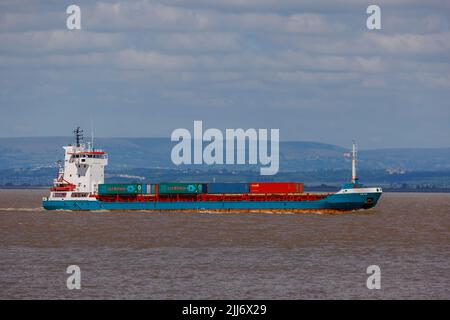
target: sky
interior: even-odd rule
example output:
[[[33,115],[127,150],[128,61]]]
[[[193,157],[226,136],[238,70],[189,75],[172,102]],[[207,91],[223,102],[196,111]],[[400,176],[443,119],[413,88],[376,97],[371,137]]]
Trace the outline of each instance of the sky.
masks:
[[[354,138],[363,149],[398,147],[450,147],[450,1],[388,0],[369,2],[357,0],[282,0],[220,0],[55,1],[1,0],[0,5],[0,137],[49,136],[67,136],[79,124],[88,132],[93,121],[97,137],[168,137],[176,128],[185,128],[193,132],[193,120],[202,120],[204,128],[255,128],[280,129],[280,140],[314,141],[349,146]],[[376,3],[381,9],[381,30],[370,30],[366,27],[367,7]],[[73,3],[81,8],[81,30],[68,30],[66,7]]]

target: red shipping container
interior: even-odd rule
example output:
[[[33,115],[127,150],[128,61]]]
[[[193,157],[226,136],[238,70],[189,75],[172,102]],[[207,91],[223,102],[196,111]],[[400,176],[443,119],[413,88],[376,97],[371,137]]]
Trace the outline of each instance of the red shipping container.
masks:
[[[303,192],[303,183],[278,182],[255,182],[250,184],[250,193],[299,193]]]

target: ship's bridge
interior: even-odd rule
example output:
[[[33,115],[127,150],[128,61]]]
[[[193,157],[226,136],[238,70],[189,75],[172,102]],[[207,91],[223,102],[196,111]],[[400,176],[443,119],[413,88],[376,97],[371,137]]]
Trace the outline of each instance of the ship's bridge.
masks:
[[[96,150],[94,151],[84,151],[69,153],[71,162],[73,162],[78,165],[83,164],[91,165],[94,164],[101,164],[105,165],[106,164],[104,160],[108,160],[108,157],[107,153],[101,150]]]
[[[97,150],[87,151],[69,152],[68,154],[75,156],[78,158],[82,158],[80,157],[87,158],[104,158],[104,156],[108,154],[102,150],[101,150],[95,149]]]

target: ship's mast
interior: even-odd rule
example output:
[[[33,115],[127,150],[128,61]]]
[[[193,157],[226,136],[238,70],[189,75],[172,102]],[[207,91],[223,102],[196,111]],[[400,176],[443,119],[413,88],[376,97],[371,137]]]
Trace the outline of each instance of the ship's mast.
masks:
[[[76,147],[80,147],[81,146],[81,142],[83,139],[83,130],[80,129],[80,127],[77,127],[73,132],[75,136],[76,143]]]
[[[357,185],[358,181],[356,169],[357,155],[357,149],[355,141],[353,141],[352,152],[352,183]]]

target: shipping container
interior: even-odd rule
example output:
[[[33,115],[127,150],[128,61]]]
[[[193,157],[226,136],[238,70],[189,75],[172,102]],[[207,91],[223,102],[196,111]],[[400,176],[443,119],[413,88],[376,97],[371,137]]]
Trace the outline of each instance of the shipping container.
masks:
[[[143,194],[145,185],[139,184],[99,184],[98,189],[98,193],[101,195],[127,194]]]
[[[249,184],[247,183],[208,183],[208,187],[207,190],[209,194],[238,194],[249,193]]]
[[[250,183],[250,193],[303,193],[303,183],[278,182],[256,182],[254,183]]]
[[[206,184],[198,183],[161,183],[159,184],[158,185],[158,193],[161,194],[187,194],[206,193],[207,188]]]

